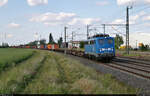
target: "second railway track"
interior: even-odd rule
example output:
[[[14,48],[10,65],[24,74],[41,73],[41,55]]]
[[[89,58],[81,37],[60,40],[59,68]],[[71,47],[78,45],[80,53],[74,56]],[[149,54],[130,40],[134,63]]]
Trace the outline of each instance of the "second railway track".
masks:
[[[125,59],[123,58],[119,59],[121,58],[118,58],[114,59],[111,63],[105,64],[106,66],[116,69],[129,73],[133,75],[135,75],[141,77],[145,79],[150,80],[150,63],[145,61],[135,60],[129,59],[129,61],[126,57]]]

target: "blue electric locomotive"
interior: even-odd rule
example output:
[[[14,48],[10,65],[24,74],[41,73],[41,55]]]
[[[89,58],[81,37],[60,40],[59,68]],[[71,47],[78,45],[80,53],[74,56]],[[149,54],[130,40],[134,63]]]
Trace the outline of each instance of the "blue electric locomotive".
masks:
[[[114,38],[109,36],[110,35],[98,34],[100,35],[96,35],[92,37],[90,37],[87,41],[87,42],[84,47],[85,47],[85,55],[89,57],[90,58],[94,58],[98,60],[110,60],[114,58],[115,56],[115,45]]]

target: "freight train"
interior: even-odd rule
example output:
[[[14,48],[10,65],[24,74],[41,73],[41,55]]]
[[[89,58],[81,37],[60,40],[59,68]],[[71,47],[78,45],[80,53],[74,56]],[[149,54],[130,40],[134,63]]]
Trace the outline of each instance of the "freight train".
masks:
[[[89,39],[85,41],[84,49],[85,49],[84,51],[73,49],[66,49],[66,53],[69,54],[82,57],[86,57],[86,58],[99,60],[106,61],[111,61],[115,56],[115,42],[113,37],[111,37],[107,34],[98,34],[100,35],[95,35],[91,37],[87,38]],[[59,45],[57,44],[49,44],[45,45],[40,45],[40,47],[34,46],[30,46],[14,47],[17,48],[29,48],[38,49],[49,50],[53,50],[59,52],[65,52],[65,49],[63,48],[59,48]]]

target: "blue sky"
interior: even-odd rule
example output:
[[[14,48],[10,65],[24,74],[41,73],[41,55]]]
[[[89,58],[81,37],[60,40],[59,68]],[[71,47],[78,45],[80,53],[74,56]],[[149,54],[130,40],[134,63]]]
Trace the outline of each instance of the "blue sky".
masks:
[[[113,23],[114,24],[124,24],[125,22],[126,10],[126,6],[130,5],[131,6],[132,4],[133,8],[130,11],[130,45],[135,46],[136,39],[139,42],[137,43],[142,42],[146,44],[150,44],[150,35],[149,31],[150,23],[150,12],[148,8],[150,7],[150,0],[0,0],[0,44],[3,42],[7,42],[11,45],[25,44],[25,43],[42,38],[45,38],[48,42],[48,37],[49,33],[52,33],[54,38],[56,42],[61,35],[62,34],[63,35],[64,26],[68,26],[67,35],[68,33],[68,41],[70,40],[72,31],[76,31],[76,34],[81,34],[75,36],[75,40],[85,40],[86,38],[86,25],[89,24],[94,25],[92,26],[103,24]],[[106,27],[106,32],[112,36],[113,36],[117,33],[118,33],[123,36],[124,36],[125,32],[125,28],[121,28],[113,26],[114,27]],[[90,31],[90,35],[103,32],[102,28],[97,28],[97,30]],[[80,30],[76,29],[80,28]]]

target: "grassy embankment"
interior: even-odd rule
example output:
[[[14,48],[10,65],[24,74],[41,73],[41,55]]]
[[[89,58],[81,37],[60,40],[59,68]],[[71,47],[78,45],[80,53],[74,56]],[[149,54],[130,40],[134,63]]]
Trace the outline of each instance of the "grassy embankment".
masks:
[[[69,58],[67,58],[63,55],[46,51],[40,51],[37,50],[35,54],[30,58],[29,58],[23,62],[19,63],[18,65],[13,67],[8,70],[4,71],[0,74],[0,94],[17,93],[36,93],[49,94],[47,93],[54,94],[60,94],[58,93],[67,94],[105,94],[134,93],[132,94],[137,93],[138,90],[125,85],[125,84],[119,82],[115,79],[109,74],[102,74],[97,72],[93,69],[83,65],[79,62]]]
[[[134,89],[124,84],[119,82],[115,79],[109,74],[101,74],[97,72],[93,69],[83,65],[79,62],[71,59],[66,58],[62,55],[54,53],[52,53],[47,56],[48,59],[45,62],[45,63],[42,67],[39,72],[36,76],[36,80],[35,78],[25,89],[23,93],[37,93],[46,94],[50,93],[54,94],[58,93],[63,94],[110,94],[129,93],[133,94],[137,93],[137,89]]]
[[[33,50],[21,49],[13,49],[5,48],[1,48],[0,51],[0,72],[10,67],[14,66],[19,63],[26,60],[31,57],[34,53],[34,51]]]
[[[33,79],[35,75],[39,70],[46,58],[45,55],[47,53],[40,52],[36,52],[35,55],[34,55],[30,58],[14,67],[13,67],[6,71],[3,71],[0,75],[0,94],[6,94],[15,93],[19,93],[27,86],[30,81],[31,80]],[[26,51],[28,50],[24,50],[22,51]]]

